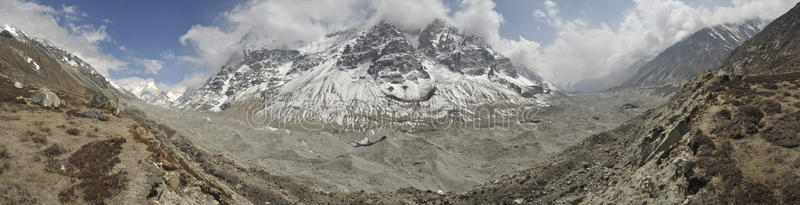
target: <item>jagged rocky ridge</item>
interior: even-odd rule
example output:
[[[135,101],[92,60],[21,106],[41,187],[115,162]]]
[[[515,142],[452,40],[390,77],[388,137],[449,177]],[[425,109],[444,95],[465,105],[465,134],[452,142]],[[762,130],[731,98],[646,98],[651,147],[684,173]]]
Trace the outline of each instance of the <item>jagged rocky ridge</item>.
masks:
[[[96,92],[105,89],[110,89],[116,91],[112,84],[108,81],[90,65],[84,61],[78,56],[63,49],[59,46],[47,40],[32,36],[10,25],[4,25],[0,31],[0,38],[4,38],[2,44],[10,49],[4,49],[2,61],[4,69],[3,72],[11,77],[18,79],[26,79],[26,82],[19,82],[25,84],[40,84],[58,90],[79,95]]]
[[[690,36],[672,45],[640,68],[634,76],[622,84],[621,87],[647,86],[669,86],[677,88],[681,86],[684,82],[704,71],[716,68],[727,58],[734,49],[758,33],[769,22],[765,20],[756,19],[737,24],[725,24],[704,28],[696,32]]]
[[[775,74],[795,71],[800,64],[800,41],[797,37],[800,31],[800,8],[794,7],[780,18],[776,19],[772,24],[781,26],[770,26],[763,29],[760,34],[752,38],[746,42],[738,49],[731,53],[731,56],[722,63],[722,66],[729,71],[740,74]]]
[[[416,116],[440,118],[453,113],[467,113],[459,120],[471,120],[468,109],[480,106],[501,107],[508,112],[522,105],[542,106],[546,104],[546,97],[555,93],[553,86],[539,78],[531,79],[519,75],[516,71],[525,68],[511,63],[509,59],[497,53],[481,38],[463,33],[442,21],[436,20],[421,31],[415,32],[402,31],[395,26],[384,22],[358,29],[353,29],[331,34],[298,50],[278,49],[246,50],[242,58],[223,66],[219,73],[197,90],[182,97],[178,107],[186,109],[220,111],[236,107],[250,109],[244,111],[270,116],[282,122],[294,122],[306,120],[352,124],[376,123],[380,120],[366,118],[384,117],[395,119]]]

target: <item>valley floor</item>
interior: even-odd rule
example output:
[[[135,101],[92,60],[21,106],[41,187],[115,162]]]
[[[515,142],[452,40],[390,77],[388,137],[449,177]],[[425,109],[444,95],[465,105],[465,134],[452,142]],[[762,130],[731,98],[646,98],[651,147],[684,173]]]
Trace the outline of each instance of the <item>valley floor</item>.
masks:
[[[189,113],[130,103],[118,116],[107,110],[101,110],[105,118],[83,118],[75,113],[86,109],[87,99],[59,94],[68,104],[58,109],[45,109],[14,97],[28,93],[4,81],[0,98],[0,136],[0,201],[13,204],[123,204],[127,203],[178,204],[310,204],[447,204],[530,203],[534,204],[614,202],[626,204],[640,203],[741,204],[796,204],[800,185],[798,121],[800,73],[759,76],[732,76],[716,71],[691,81],[666,104],[658,106],[659,97],[630,102],[620,100],[643,95],[633,92],[583,94],[552,100],[552,106],[536,115],[540,125],[549,121],[553,124],[529,130],[503,129],[452,130],[405,133],[378,129],[373,133],[336,133],[277,130],[254,130],[233,116],[216,113]],[[388,138],[371,146],[353,147],[349,142],[373,135]]]
[[[95,119],[81,117],[75,113],[86,110],[88,99],[59,93],[68,103],[58,109],[45,109],[16,96],[27,96],[30,88],[16,89],[7,81],[3,81],[0,108],[0,171],[0,201],[16,204],[116,204],[135,203],[180,204],[247,204],[316,202],[340,204],[365,203],[419,203],[470,190],[474,186],[495,179],[510,172],[524,170],[546,161],[557,153],[595,133],[616,127],[624,120],[643,113],[647,108],[656,106],[665,99],[659,95],[644,95],[636,91],[578,94],[551,99],[552,105],[535,113],[536,122],[517,122],[508,127],[463,128],[409,133],[386,129],[378,129],[357,133],[333,133],[329,132],[279,129],[256,130],[236,116],[219,113],[202,113],[178,111],[131,102],[118,115],[109,110],[101,110],[102,118]],[[375,141],[380,136],[387,136],[386,140],[364,147],[353,147],[352,142],[366,136]],[[629,107],[624,104],[636,104],[638,108]]]
[[[297,177],[310,181],[327,191],[350,192],[366,191],[371,192],[388,191],[409,187],[423,190],[460,192],[511,171],[527,169],[551,157],[568,146],[573,145],[592,134],[613,128],[625,121],[664,101],[666,97],[659,95],[648,95],[635,90],[623,90],[607,93],[587,93],[551,98],[552,105],[535,113],[536,123],[513,121],[510,126],[485,127],[465,127],[408,133],[395,130],[378,128],[364,132],[335,133],[300,129],[285,129],[279,128],[258,130],[248,125],[244,116],[225,113],[177,111],[128,101],[129,106],[142,110],[155,121],[182,133],[192,144],[210,153],[222,155],[245,167],[273,172],[277,174]],[[387,135],[387,140],[365,147],[355,147],[351,144],[366,137],[373,141]],[[638,108],[622,107],[627,103],[639,106]]]

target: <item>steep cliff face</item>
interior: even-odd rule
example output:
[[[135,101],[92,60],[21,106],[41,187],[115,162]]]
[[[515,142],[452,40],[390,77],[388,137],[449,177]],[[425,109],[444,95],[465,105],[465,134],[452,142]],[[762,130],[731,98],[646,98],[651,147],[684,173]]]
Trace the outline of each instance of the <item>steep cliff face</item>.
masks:
[[[623,87],[640,86],[666,86],[679,87],[686,81],[706,70],[715,69],[727,58],[734,49],[758,33],[769,22],[764,20],[750,20],[739,24],[725,24],[701,29],[689,37],[674,44],[641,67],[640,67],[635,76],[622,84]]]
[[[1,72],[11,78],[20,80],[22,84],[32,84],[50,88],[54,90],[79,95],[89,95],[104,89],[116,90],[111,84],[90,65],[77,56],[44,39],[37,38],[6,24],[0,31],[0,66]]]
[[[744,74],[763,74],[793,72],[800,64],[800,39],[796,38],[800,30],[800,9],[796,6],[771,23],[762,30],[760,34],[750,39],[732,53],[731,55],[722,65],[725,69],[735,73]]]
[[[286,122],[309,119],[344,124],[374,123],[374,120],[366,120],[365,116],[395,118],[413,115],[422,115],[433,118],[443,117],[449,113],[467,110],[473,107],[491,105],[528,105],[545,106],[547,96],[555,94],[554,87],[540,79],[529,79],[517,74],[517,70],[524,69],[494,51],[481,38],[465,34],[442,21],[435,21],[422,31],[412,32],[403,31],[392,25],[384,22],[332,34],[323,39],[297,50],[271,49],[245,51],[243,57],[223,67],[220,72],[199,89],[182,97],[179,107],[194,110],[222,111],[234,107],[241,109],[243,104],[259,104],[256,109],[247,111],[275,117],[280,116],[279,120]]]

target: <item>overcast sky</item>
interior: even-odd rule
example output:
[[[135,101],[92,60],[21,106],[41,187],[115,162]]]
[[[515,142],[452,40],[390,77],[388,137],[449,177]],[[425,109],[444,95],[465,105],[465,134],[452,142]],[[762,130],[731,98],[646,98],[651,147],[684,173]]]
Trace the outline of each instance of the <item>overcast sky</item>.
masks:
[[[704,27],[724,23],[735,23],[754,18],[773,19],[787,11],[799,0],[704,0],[690,1],[668,0],[606,0],[602,1],[576,0],[557,1],[541,0],[291,0],[245,1],[192,0],[180,1],[119,1],[87,0],[79,1],[45,0],[38,1],[0,0],[0,24],[11,24],[27,32],[50,40],[79,55],[113,81],[129,84],[153,82],[164,88],[179,89],[204,83],[207,76],[216,72],[232,53],[239,52],[245,47],[295,47],[329,33],[366,22],[368,17],[385,19],[408,30],[420,29],[436,18],[447,20],[464,31],[484,37],[494,48],[518,63],[523,64],[558,86],[567,87],[582,80],[612,75],[623,70],[638,60],[653,56],[673,43]],[[243,42],[245,34],[251,35]]]

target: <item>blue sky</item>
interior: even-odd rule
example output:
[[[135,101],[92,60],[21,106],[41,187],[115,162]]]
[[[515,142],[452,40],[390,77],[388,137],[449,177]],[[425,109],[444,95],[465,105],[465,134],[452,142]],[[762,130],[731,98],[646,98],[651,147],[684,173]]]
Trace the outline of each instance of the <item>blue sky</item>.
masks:
[[[168,84],[174,84],[183,80],[185,73],[194,65],[163,59],[162,55],[171,52],[177,55],[189,55],[193,52],[191,47],[182,45],[179,39],[195,24],[214,25],[225,24],[220,19],[221,14],[232,9],[243,1],[228,0],[224,1],[203,0],[199,1],[182,0],[156,1],[143,0],[135,1],[116,1],[94,0],[71,1],[55,0],[43,0],[39,3],[55,8],[74,6],[79,10],[87,14],[87,18],[82,19],[82,23],[106,25],[106,31],[113,41],[99,44],[102,50],[128,63],[129,70],[112,72],[109,74],[115,78],[132,76],[155,79]],[[505,22],[500,28],[500,35],[513,40],[521,36],[545,44],[551,41],[555,36],[555,31],[546,23],[534,20],[533,11],[543,7],[542,1],[504,0],[496,0],[497,11],[503,15]],[[623,16],[622,12],[632,5],[631,0],[611,0],[600,3],[589,1],[565,1],[563,5],[566,11],[573,11],[564,14],[570,18],[583,18],[592,19],[592,23],[617,22]],[[158,74],[146,73],[138,73],[130,70],[144,70],[143,66],[135,64],[135,58],[159,59],[166,60],[164,67]],[[58,23],[65,27],[66,20]],[[447,6],[455,6],[454,2],[449,2]]]
[[[179,39],[195,24],[214,25],[225,24],[220,19],[221,14],[232,9],[244,1],[213,1],[209,0],[197,1],[180,0],[160,1],[115,1],[93,0],[72,1],[54,0],[43,0],[39,3],[55,8],[74,6],[79,10],[87,14],[87,18],[81,20],[85,23],[106,26],[106,31],[113,40],[99,44],[102,50],[128,63],[128,70],[109,73],[115,78],[122,78],[132,76],[154,79],[167,84],[174,84],[183,80],[185,72],[195,65],[163,59],[162,55],[172,52],[176,55],[190,55],[193,51],[191,47],[182,45]],[[505,0],[496,0],[496,9],[503,17],[505,21],[500,28],[500,35],[505,38],[516,39],[520,36],[547,45],[556,37],[554,29],[546,23],[535,19],[532,12],[543,7],[543,1]],[[631,0],[585,1],[573,1],[558,2],[564,8],[562,13],[565,18],[578,18],[589,19],[591,24],[612,23],[619,22],[625,10],[630,9],[633,4]],[[166,64],[157,74],[149,73],[141,73],[134,70],[145,70],[144,66],[135,64],[135,58],[160,59]],[[453,1],[446,4],[451,7],[458,6]],[[66,20],[58,23],[65,27]]]
[[[555,30],[548,24],[534,19],[533,11],[543,9],[544,4],[540,1],[508,0],[497,0],[497,11],[503,15],[505,22],[500,29],[501,36],[510,39],[515,39],[520,36],[527,38],[527,39],[546,44],[552,41],[555,37]],[[602,23],[616,25],[624,16],[624,12],[633,6],[633,1],[629,0],[582,1],[571,0],[569,1],[558,1],[562,16],[568,19],[587,19],[591,25],[598,25]]]
[[[87,14],[87,18],[83,19],[83,23],[106,25],[106,31],[113,41],[100,43],[101,50],[129,63],[129,70],[113,72],[109,74],[116,79],[131,76],[153,78],[160,82],[171,84],[177,83],[183,79],[184,75],[192,65],[163,58],[161,55],[170,52],[180,55],[187,55],[192,53],[192,49],[179,43],[179,38],[195,24],[217,24],[221,12],[230,10],[237,5],[240,1],[214,1],[210,0],[198,1],[177,0],[163,1],[114,1],[92,0],[73,1],[53,0],[44,0],[39,3],[55,8],[62,8],[66,6],[76,6],[78,10]],[[160,59],[164,60],[165,64],[158,74],[146,73],[139,73],[130,70],[144,70],[143,66],[135,64],[135,58]],[[69,22],[61,21],[62,26]]]
[[[317,36],[349,25],[367,13],[375,13],[410,28],[418,28],[433,18],[446,18],[464,31],[484,37],[495,49],[562,88],[598,78],[615,81],[613,73],[624,72],[634,62],[651,57],[673,43],[703,27],[724,23],[734,23],[753,18],[775,18],[793,6],[799,0],[607,0],[601,1],[579,0],[444,0],[440,2],[432,0],[324,0],[214,1],[210,0],[126,1],[85,0],[79,1],[48,0],[0,0],[0,23],[10,23],[64,45],[69,50],[81,53],[83,58],[102,73],[107,73],[112,80],[125,79],[150,79],[162,86],[177,88],[197,86],[205,81],[205,77],[214,73],[230,54],[241,51],[243,34],[255,32],[264,41],[252,42],[262,46],[287,46],[293,42],[310,40]],[[54,18],[55,26],[45,23]]]

